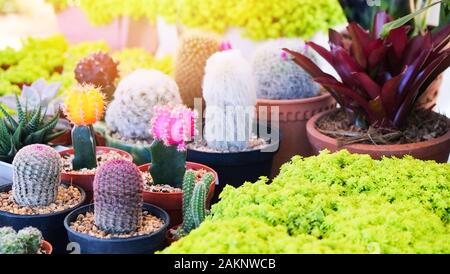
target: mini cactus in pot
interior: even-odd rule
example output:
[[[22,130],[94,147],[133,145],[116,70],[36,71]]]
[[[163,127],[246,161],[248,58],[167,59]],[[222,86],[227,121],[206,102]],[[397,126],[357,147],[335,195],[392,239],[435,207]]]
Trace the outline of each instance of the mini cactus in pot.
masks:
[[[115,88],[115,81],[119,78],[118,64],[106,53],[100,52],[90,54],[90,55],[80,60],[76,66],[74,73],[75,73],[75,79],[81,84],[90,84],[95,86],[99,88],[105,95],[105,99],[108,103],[112,99]]]
[[[277,175],[282,164],[289,161],[295,155],[309,156],[314,153],[306,137],[306,122],[313,114],[333,108],[335,103],[332,97],[325,93],[320,94],[320,87],[307,72],[299,68],[291,56],[282,50],[283,47],[292,47],[308,56],[313,60],[317,60],[310,49],[298,41],[287,41],[279,42],[268,42],[257,48],[252,57],[252,67],[255,74],[256,83],[257,101],[257,107],[259,118],[270,122],[279,123],[282,139],[279,150],[275,156],[271,176]]]
[[[22,229],[17,232],[11,227],[0,227],[0,254],[38,254],[42,252],[50,253],[51,249],[42,250],[44,241],[41,231],[33,227],[26,227]]]

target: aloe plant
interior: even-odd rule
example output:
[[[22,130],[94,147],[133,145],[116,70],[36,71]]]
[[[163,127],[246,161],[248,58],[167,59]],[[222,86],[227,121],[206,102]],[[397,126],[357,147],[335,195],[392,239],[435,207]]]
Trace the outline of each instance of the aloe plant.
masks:
[[[441,73],[450,65],[450,49],[444,49],[450,40],[450,23],[435,33],[428,31],[424,33],[410,36],[411,26],[403,25],[389,31],[385,38],[381,36],[382,28],[388,19],[385,11],[376,14],[374,28],[370,33],[356,23],[351,23],[346,27],[351,37],[351,41],[345,43],[341,34],[333,30],[329,32],[330,51],[312,42],[306,43],[328,61],[339,74],[341,81],[324,72],[307,57],[302,54],[286,49],[287,52],[293,55],[294,61],[312,76],[314,80],[326,88],[343,108],[356,114],[355,125],[369,124],[375,127],[402,128],[408,115],[412,110],[418,98],[437,77]]]
[[[0,111],[4,117],[0,121],[0,161],[11,163],[18,150],[27,145],[40,143],[44,144],[65,133],[65,130],[55,132],[53,131],[58,121],[59,116],[57,114],[48,120],[46,120],[45,110],[44,112],[41,106],[30,112],[25,105],[24,109],[17,95],[16,96],[16,104],[17,118],[15,118],[10,114],[0,105]]]

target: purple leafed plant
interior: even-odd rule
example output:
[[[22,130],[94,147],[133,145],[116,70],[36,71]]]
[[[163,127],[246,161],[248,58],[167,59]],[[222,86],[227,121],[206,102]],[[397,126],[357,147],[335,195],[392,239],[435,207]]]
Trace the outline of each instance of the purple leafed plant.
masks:
[[[332,65],[340,77],[341,81],[323,71],[305,55],[288,49],[283,49],[294,57],[294,61],[312,76],[314,80],[327,89],[343,108],[357,120],[363,121],[375,127],[401,128],[405,125],[406,119],[413,109],[416,101],[427,88],[450,64],[450,49],[446,48],[450,40],[450,25],[448,24],[435,33],[427,32],[413,36],[410,35],[410,26],[402,26],[392,30],[385,37],[381,37],[381,30],[384,24],[389,20],[385,12],[381,12],[376,15],[373,31],[368,32],[356,23],[350,23],[347,27],[351,40],[347,40],[339,33],[330,28],[329,35],[330,51],[312,42],[306,43],[322,56],[326,61]]]

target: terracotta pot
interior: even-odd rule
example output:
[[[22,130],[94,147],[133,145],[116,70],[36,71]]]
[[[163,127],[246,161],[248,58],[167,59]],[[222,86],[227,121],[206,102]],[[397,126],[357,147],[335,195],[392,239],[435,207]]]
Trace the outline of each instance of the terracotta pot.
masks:
[[[431,109],[435,107],[437,102],[438,94],[439,96],[439,91],[443,81],[443,74],[440,74],[430,85],[424,93],[419,97],[417,102],[416,105],[418,108],[427,109]]]
[[[183,220],[182,211],[182,192],[174,193],[170,193],[152,192],[144,191],[143,196],[145,203],[153,204],[167,211],[170,217],[170,223],[169,227],[175,226],[181,224]],[[209,210],[211,203],[211,201],[214,195],[215,187],[218,180],[218,176],[215,170],[207,166],[200,164],[192,162],[186,162],[186,168],[196,170],[203,169],[213,174],[214,179],[210,186],[207,197],[206,206]],[[152,163],[139,166],[140,171],[148,171]]]
[[[319,132],[316,128],[316,123],[321,117],[337,110],[331,110],[314,116],[307,122],[307,130],[308,138],[314,149],[316,154],[323,149],[327,149],[333,152],[343,149],[347,149],[349,152],[363,154],[368,154],[375,159],[380,159],[384,156],[390,157],[393,156],[400,158],[405,155],[410,155],[417,159],[426,160],[434,160],[440,163],[445,163],[448,161],[450,150],[450,130],[444,135],[434,139],[422,142],[409,144],[389,145],[354,144],[338,147],[336,139],[325,135]],[[450,119],[447,119],[449,125],[450,127]]]
[[[72,174],[62,171],[61,174],[61,181],[67,183],[73,184],[78,186],[82,188],[86,193],[86,199],[87,203],[93,202],[93,184],[95,173],[91,174]],[[106,152],[114,151],[123,156],[128,160],[132,162],[132,156],[128,153],[124,151],[112,148],[107,147],[97,146],[96,150],[97,154],[108,153]],[[59,152],[62,157],[73,154],[74,152],[72,148]]]
[[[306,123],[313,115],[336,107],[336,103],[332,96],[328,93],[316,97],[292,100],[280,100],[258,99],[257,104],[258,113],[261,119],[266,119],[271,122],[272,108],[279,107],[279,127],[281,131],[281,140],[280,147],[274,158],[271,175],[274,177],[279,173],[280,166],[290,160],[294,155],[311,156],[314,152],[306,137]]]
[[[45,254],[52,254],[53,250],[53,249],[52,245],[48,242],[44,240],[43,240],[41,244],[41,249],[45,251]]]

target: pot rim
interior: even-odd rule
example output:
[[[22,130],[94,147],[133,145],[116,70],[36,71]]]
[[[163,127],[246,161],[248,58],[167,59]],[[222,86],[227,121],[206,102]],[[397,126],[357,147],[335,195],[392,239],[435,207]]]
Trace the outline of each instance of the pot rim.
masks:
[[[186,161],[186,166],[189,167],[189,165],[194,165],[198,167],[198,168],[193,170],[203,169],[208,170],[208,172],[212,173],[215,179],[211,182],[210,187],[210,189],[213,184],[215,186],[218,181],[218,175],[216,171],[212,168],[206,165],[194,162],[192,162]],[[165,195],[174,196],[182,196],[183,192],[172,192],[170,193],[158,192],[144,191],[146,190],[142,191],[147,194],[150,194],[156,196],[162,196],[169,197]],[[139,171],[143,171],[144,167],[146,170],[150,167],[151,163],[148,163],[138,166]]]
[[[312,97],[299,99],[268,99],[258,98],[257,101],[257,106],[264,105],[292,105],[305,104],[318,102],[329,98],[332,97],[327,91],[323,94]]]
[[[97,146],[96,149],[96,156],[98,151],[114,151],[126,157],[129,161],[133,161],[133,158],[131,154],[123,150],[115,148],[104,146]],[[61,174],[66,175],[64,176],[79,177],[91,176],[93,177],[95,176],[95,172],[91,174],[74,174],[61,170]],[[73,155],[73,148],[69,148],[59,152],[60,156],[62,157],[66,155]]]
[[[403,144],[380,145],[368,144],[355,144],[345,145],[340,148],[351,148],[371,151],[384,150],[407,151],[411,151],[412,148],[417,149],[425,148],[450,140],[450,128],[444,135],[434,138],[430,140],[413,143]],[[306,126],[307,130],[308,138],[311,136],[316,139],[322,140],[323,142],[335,144],[337,143],[336,139],[328,136],[324,134],[317,130],[316,124],[317,120],[330,113],[340,110],[340,108],[338,108],[316,114],[308,121]],[[447,122],[450,127],[450,118],[447,117]]]
[[[106,243],[111,243],[133,241],[148,238],[160,233],[165,230],[167,230],[170,220],[169,216],[167,212],[161,208],[152,204],[147,203],[143,203],[142,209],[144,210],[150,207],[155,209],[159,211],[163,214],[163,218],[164,224],[157,230],[149,234],[144,235],[140,235],[126,238],[117,238],[119,237],[111,238],[99,238],[86,234],[79,232],[74,231],[69,225],[69,220],[75,212],[78,211],[77,214],[88,212],[93,212],[95,207],[93,203],[81,207],[74,210],[65,217],[64,222],[64,226],[68,232],[83,238],[86,238],[90,240],[99,241]]]
[[[82,198],[80,202],[73,207],[72,208],[64,209],[66,210],[51,213],[43,214],[38,214],[28,215],[16,214],[0,210],[0,214],[10,218],[10,217],[18,219],[31,218],[44,218],[53,216],[58,215],[67,214],[65,213],[70,212],[77,209],[85,202],[86,198],[86,194],[84,190],[80,187],[74,184],[64,183],[60,183],[63,185],[76,187],[80,192]],[[12,187],[12,183],[3,186],[0,188],[7,188]]]

